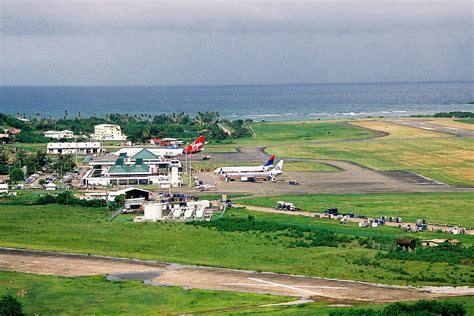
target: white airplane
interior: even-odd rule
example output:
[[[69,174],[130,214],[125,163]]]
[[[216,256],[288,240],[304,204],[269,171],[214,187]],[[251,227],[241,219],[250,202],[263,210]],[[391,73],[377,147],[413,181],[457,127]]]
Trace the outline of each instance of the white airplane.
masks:
[[[225,182],[232,181],[238,179],[243,182],[253,182],[261,180],[265,181],[266,180],[275,181],[276,177],[282,174],[283,170],[283,166],[284,160],[280,160],[278,164],[270,171],[254,172],[241,172],[225,173],[221,175]]]
[[[213,173],[219,174],[230,173],[251,172],[261,172],[266,171],[271,167],[273,166],[275,155],[271,155],[267,161],[262,165],[258,166],[244,166],[228,167],[224,167],[216,168]]]
[[[215,184],[210,185],[212,184],[202,184],[195,186],[195,189],[201,191],[201,192],[204,191],[209,191],[209,190],[217,187],[217,183],[213,183]]]
[[[203,146],[205,142],[205,136],[201,135],[195,140],[191,144],[184,148],[145,148],[154,154],[165,157],[176,157],[182,155],[192,154],[201,152]],[[144,148],[123,148],[113,153],[118,156],[121,153],[126,153],[128,157],[132,157]]]

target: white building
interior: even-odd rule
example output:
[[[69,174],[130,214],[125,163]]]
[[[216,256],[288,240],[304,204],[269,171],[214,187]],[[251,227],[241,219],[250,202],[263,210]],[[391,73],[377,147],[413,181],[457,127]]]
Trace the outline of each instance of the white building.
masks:
[[[122,134],[120,125],[104,124],[99,124],[101,125],[96,125],[94,128],[94,134],[90,135],[92,139],[100,140],[104,140],[121,141],[126,140],[126,136]]]
[[[44,187],[45,189],[46,190],[53,191],[57,190],[57,185],[52,182],[47,183]]]
[[[48,143],[47,148],[47,154],[62,154],[60,155],[69,154],[77,154],[82,155],[95,154],[99,154],[103,152],[103,147],[102,149],[100,142],[60,142],[58,143]]]
[[[44,137],[49,138],[57,139],[61,139],[65,138],[69,139],[74,137],[73,132],[69,130],[58,131],[50,130],[51,131],[47,131],[44,133]]]
[[[8,184],[6,183],[0,183],[0,195],[3,194],[8,194]]]

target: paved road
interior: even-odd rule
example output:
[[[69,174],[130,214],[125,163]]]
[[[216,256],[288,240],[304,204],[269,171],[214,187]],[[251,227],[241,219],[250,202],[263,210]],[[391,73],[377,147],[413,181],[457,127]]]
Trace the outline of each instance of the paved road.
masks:
[[[218,268],[198,266],[182,265],[152,261],[144,261],[110,257],[90,256],[84,255],[0,248],[0,270],[24,272],[39,274],[68,276],[99,275],[107,274],[110,280],[142,280],[151,285],[172,285],[187,288],[192,288],[278,295],[293,296],[305,298],[313,298],[320,297],[334,299],[379,302],[389,302],[461,295],[474,295],[474,288],[463,287],[459,288],[445,287],[416,288],[404,286],[389,286],[359,282],[291,275]]]
[[[386,120],[384,121],[389,122],[407,126],[433,131],[445,133],[455,135],[461,137],[474,137],[474,131],[460,128],[456,127],[450,127],[437,124],[435,121],[425,120],[406,120],[395,119],[391,120]]]

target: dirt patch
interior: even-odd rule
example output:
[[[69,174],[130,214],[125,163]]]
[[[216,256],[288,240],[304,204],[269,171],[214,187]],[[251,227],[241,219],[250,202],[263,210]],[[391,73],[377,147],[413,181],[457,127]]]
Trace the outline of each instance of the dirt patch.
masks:
[[[121,262],[115,262],[106,260],[94,259],[84,259],[53,256],[22,255],[5,253],[0,253],[0,270],[9,271],[14,271],[26,273],[31,273],[43,275],[78,276],[103,275],[108,274],[116,274],[130,272],[135,272],[156,271],[157,267]]]

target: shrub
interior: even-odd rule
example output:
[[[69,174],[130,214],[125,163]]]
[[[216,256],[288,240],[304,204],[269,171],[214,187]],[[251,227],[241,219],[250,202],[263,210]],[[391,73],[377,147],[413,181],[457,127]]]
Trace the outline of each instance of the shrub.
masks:
[[[0,315],[5,316],[20,316],[24,315],[22,309],[22,304],[15,298],[13,296],[9,294],[4,294],[0,299]]]

